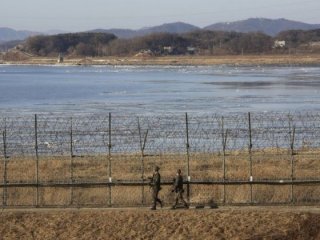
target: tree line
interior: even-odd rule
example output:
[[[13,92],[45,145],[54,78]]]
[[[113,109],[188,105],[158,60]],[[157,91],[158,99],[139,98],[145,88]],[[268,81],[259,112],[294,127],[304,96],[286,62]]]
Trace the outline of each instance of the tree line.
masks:
[[[47,36],[41,35],[28,38],[23,45],[23,50],[41,56],[50,56],[55,55],[62,53],[66,55],[87,56],[97,56],[101,54],[99,50],[106,46],[107,46],[109,42],[116,39],[116,36],[112,34],[100,33],[70,33],[66,34],[60,34],[51,36]]]
[[[298,48],[311,42],[320,42],[320,28],[319,30],[301,31],[298,30],[282,32],[274,38],[260,32],[246,33],[200,30],[182,34],[160,33],[129,39],[119,39],[114,34],[106,33],[72,33],[49,36],[36,36],[28,38],[22,47],[24,51],[41,56],[56,56],[61,53],[70,56],[90,56],[94,57],[101,56],[133,56],[144,51],[148,51],[148,53],[156,56],[193,54],[204,55],[245,54],[265,54],[275,52],[283,53],[290,48]],[[274,47],[274,42],[276,39],[286,41],[286,45],[283,49],[279,50]]]

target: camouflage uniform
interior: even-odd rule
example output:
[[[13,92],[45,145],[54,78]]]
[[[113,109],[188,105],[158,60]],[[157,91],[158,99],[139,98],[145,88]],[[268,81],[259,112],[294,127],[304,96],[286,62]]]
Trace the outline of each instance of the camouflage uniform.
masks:
[[[187,208],[189,207],[186,201],[184,200],[183,195],[184,191],[183,186],[183,178],[181,174],[181,170],[178,170],[176,178],[174,180],[174,187],[173,192],[175,192],[175,203],[172,208],[176,208],[177,205],[180,199],[183,204],[185,205],[183,206]]]
[[[156,167],[153,175],[151,180],[152,196],[153,201],[152,208],[150,209],[155,210],[157,202],[160,203],[161,208],[162,206],[162,202],[158,197],[159,192],[161,189],[160,182],[161,184],[161,177],[158,171],[159,171],[159,167]]]

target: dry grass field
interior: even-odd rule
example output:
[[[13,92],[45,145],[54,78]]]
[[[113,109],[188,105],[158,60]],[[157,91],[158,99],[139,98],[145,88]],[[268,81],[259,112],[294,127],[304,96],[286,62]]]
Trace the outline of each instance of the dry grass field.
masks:
[[[278,240],[284,239],[307,240],[313,240],[320,239],[320,207],[229,207],[212,210],[208,209],[198,210],[194,209],[184,210],[165,210],[152,211],[145,209],[91,209],[69,210],[49,210],[45,209],[39,210],[5,210],[1,212],[0,223],[0,239],[45,239],[49,240],[66,239],[151,239],[215,239],[220,240],[224,239],[253,240],[267,239]]]
[[[134,206],[149,205],[151,201],[149,187],[135,186],[121,186],[115,185],[110,189],[106,186],[74,187],[39,187],[39,206],[67,206],[71,204],[78,206],[95,205],[108,206],[110,202],[114,206]],[[71,182],[71,175],[74,183],[89,182],[109,182],[109,160],[107,154],[98,156],[72,157],[39,157],[39,183]],[[181,168],[186,177],[186,154],[168,154],[152,156],[146,156],[142,159],[139,154],[128,154],[126,155],[112,155],[111,163],[112,182],[123,181],[142,181],[142,169],[144,169],[144,178],[152,175],[152,171],[155,165],[160,166],[162,181],[171,182],[177,168]],[[267,150],[252,153],[252,170],[253,180],[291,180],[291,155],[285,150],[279,150],[265,149]],[[191,184],[190,189],[190,204],[197,204],[222,203],[224,199],[227,204],[250,203],[250,185],[223,185],[211,185]],[[190,173],[191,181],[223,181],[223,155],[218,153],[214,154],[204,153],[190,153]],[[320,169],[319,152],[304,149],[299,151],[293,157],[294,168],[293,172],[295,180],[319,179]],[[28,183],[36,181],[36,159],[32,157],[12,157],[7,160],[7,183]],[[259,204],[278,203],[289,203],[291,199],[291,185],[253,185],[253,203]],[[225,158],[225,180],[249,180],[250,159],[248,152],[227,152]],[[7,191],[7,205],[18,206],[31,206],[36,204],[35,187],[10,187]],[[320,203],[320,185],[298,185],[293,188],[293,200],[297,203]],[[167,206],[171,205],[174,197],[171,191],[171,185],[165,185],[159,195],[164,200]],[[0,173],[4,172],[4,164],[0,165]],[[1,196],[4,189],[0,189]]]

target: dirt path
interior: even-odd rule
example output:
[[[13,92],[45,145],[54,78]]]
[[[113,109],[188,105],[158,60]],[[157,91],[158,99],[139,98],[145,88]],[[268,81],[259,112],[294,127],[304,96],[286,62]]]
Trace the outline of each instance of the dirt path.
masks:
[[[320,54],[310,54],[288,55],[281,54],[277,55],[269,54],[271,55],[234,55],[212,56],[174,56],[152,57],[134,57],[130,56],[124,57],[114,57],[92,58],[65,58],[63,65],[218,65],[222,64],[239,65],[307,65],[320,64]],[[57,64],[57,58],[43,57],[32,57],[22,61],[0,61],[0,64],[51,64]]]
[[[206,209],[172,210],[166,209],[154,211],[145,208],[139,209],[126,208],[120,209],[38,209],[2,210],[0,221],[0,239],[320,239],[320,207],[223,207],[216,209]]]

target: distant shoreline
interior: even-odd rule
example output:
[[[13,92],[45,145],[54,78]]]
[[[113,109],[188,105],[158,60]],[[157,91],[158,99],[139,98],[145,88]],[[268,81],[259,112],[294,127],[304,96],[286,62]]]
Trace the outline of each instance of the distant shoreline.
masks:
[[[32,57],[25,60],[9,61],[0,60],[0,64],[29,65],[56,65],[60,66],[105,65],[136,65],[141,66],[156,65],[163,66],[167,65],[178,66],[188,65],[193,66],[227,65],[241,66],[252,65],[278,65],[282,66],[299,65],[307,66],[308,65],[320,65],[320,54],[311,54],[307,55],[305,54],[301,55],[295,54],[297,55],[237,55],[215,56],[176,56],[154,57],[97,57],[93,58],[89,57],[77,58],[70,58],[66,57],[62,63],[57,63],[57,58],[47,57]]]

